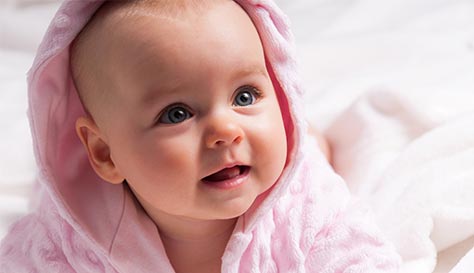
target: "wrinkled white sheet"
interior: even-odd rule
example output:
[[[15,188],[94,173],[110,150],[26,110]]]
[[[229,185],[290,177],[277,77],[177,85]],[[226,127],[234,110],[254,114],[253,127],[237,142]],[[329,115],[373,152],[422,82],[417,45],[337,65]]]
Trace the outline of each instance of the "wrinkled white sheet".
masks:
[[[461,273],[474,272],[474,23],[474,1],[470,0],[278,0],[280,5],[290,17],[295,35],[303,80],[307,88],[307,112],[311,123],[326,133],[333,147],[335,168],[346,180],[352,192],[372,204],[380,224],[402,253],[404,260],[403,272],[434,273],[446,272]],[[26,91],[25,74],[31,63],[35,49],[58,4],[56,0],[2,0],[0,4],[0,143],[0,238],[5,235],[8,225],[28,211],[28,198],[35,173],[35,169],[26,113]]]

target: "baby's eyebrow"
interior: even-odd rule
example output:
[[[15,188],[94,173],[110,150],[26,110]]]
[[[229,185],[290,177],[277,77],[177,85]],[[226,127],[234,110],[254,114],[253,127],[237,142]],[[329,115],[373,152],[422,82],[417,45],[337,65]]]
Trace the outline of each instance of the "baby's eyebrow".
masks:
[[[240,69],[239,69],[235,72],[233,77],[236,78],[240,78],[252,75],[257,75],[267,77],[268,74],[266,68],[259,65],[255,65],[247,67]]]
[[[153,104],[158,101],[162,98],[170,94],[174,93],[181,88],[181,84],[173,87],[162,87],[164,86],[157,87],[147,91],[146,93],[142,95],[140,101],[141,101],[141,105],[144,105]]]

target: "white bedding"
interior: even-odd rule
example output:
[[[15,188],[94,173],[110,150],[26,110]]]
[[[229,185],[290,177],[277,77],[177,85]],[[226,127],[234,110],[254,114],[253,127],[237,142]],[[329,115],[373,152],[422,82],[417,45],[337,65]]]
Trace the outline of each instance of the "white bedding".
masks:
[[[280,5],[291,19],[296,41],[302,76],[307,90],[307,112],[311,123],[325,132],[334,147],[334,167],[346,180],[352,192],[372,204],[380,224],[402,253],[404,260],[403,272],[434,273],[446,272],[461,273],[474,272],[474,31],[474,1],[470,0],[278,0]],[[59,2],[52,0],[0,0],[0,150],[0,238],[4,236],[9,225],[28,211],[27,201],[35,173],[35,168],[26,113],[26,91],[25,74],[31,63],[35,49]]]

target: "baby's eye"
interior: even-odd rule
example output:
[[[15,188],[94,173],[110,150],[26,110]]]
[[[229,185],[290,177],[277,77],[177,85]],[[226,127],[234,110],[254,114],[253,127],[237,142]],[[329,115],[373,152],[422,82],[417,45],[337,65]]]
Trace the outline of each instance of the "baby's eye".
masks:
[[[237,106],[246,106],[254,104],[257,99],[258,99],[260,95],[259,91],[255,88],[250,86],[244,86],[239,89],[234,99],[234,100],[233,104]]]
[[[180,123],[192,117],[193,116],[187,109],[182,106],[175,106],[167,109],[163,112],[159,119],[159,123],[168,124],[175,124]]]

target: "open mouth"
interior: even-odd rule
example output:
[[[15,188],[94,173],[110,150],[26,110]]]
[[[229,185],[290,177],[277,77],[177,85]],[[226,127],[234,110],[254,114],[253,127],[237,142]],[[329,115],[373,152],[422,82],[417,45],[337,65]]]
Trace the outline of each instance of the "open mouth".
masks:
[[[228,167],[230,168],[225,168],[217,172],[203,178],[202,181],[212,183],[222,182],[230,180],[244,176],[249,173],[250,167],[251,166],[240,165],[236,165],[238,166]]]

